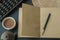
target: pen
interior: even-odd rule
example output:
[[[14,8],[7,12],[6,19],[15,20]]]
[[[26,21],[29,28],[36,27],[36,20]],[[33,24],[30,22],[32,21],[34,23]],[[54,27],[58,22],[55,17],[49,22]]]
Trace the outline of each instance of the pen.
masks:
[[[51,16],[51,14],[50,12],[47,18],[46,22],[44,26],[42,35],[44,35],[47,25]]]

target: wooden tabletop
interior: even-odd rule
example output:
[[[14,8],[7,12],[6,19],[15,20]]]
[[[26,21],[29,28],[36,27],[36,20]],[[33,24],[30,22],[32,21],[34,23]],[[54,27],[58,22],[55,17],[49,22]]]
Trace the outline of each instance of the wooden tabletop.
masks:
[[[41,7],[60,7],[60,0],[32,0],[34,6]]]

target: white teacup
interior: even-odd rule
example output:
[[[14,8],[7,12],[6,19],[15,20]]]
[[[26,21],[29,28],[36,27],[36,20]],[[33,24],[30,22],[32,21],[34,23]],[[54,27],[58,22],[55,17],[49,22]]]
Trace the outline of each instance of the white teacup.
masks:
[[[11,30],[12,29],[16,26],[16,22],[14,18],[10,17],[6,17],[8,18],[3,19],[2,24],[3,28],[7,30]]]

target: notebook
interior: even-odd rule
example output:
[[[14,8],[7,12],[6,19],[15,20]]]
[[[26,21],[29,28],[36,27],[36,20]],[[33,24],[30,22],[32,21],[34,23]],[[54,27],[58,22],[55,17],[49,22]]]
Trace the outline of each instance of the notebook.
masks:
[[[60,38],[60,8],[40,8],[41,12],[40,10],[40,25],[41,31],[40,29],[41,33],[41,37],[45,38],[43,37],[48,38]],[[47,25],[44,35],[42,35],[44,26],[46,22],[47,18],[50,12],[51,16]]]
[[[40,8],[39,7],[35,7],[27,4],[22,4],[22,8],[19,9],[19,24],[18,33],[18,37],[36,37],[34,38],[40,37]]]
[[[18,33],[18,38],[23,37],[36,38],[60,38],[60,8],[53,8],[55,7],[47,8],[42,7],[44,8],[35,7],[27,4],[22,4],[22,8],[19,9],[19,20]],[[48,21],[45,32],[44,31],[44,35],[42,35],[44,30],[45,29],[43,29],[45,25],[49,15],[50,13],[51,15]]]

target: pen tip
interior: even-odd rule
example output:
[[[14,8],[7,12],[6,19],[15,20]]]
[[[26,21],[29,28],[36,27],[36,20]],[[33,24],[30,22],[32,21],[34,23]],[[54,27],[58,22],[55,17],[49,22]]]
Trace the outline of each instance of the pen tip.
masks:
[[[44,32],[46,31],[43,31],[42,35],[44,35]]]

